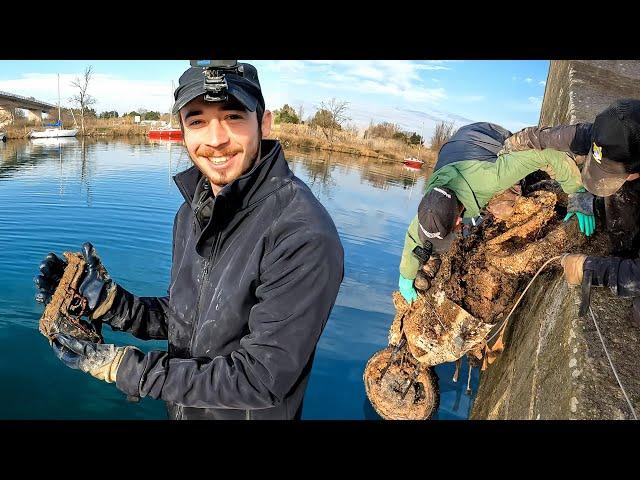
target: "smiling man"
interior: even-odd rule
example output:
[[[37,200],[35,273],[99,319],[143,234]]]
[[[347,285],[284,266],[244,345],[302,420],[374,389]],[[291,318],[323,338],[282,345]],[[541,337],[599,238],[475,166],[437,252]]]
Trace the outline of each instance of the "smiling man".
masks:
[[[168,351],[153,351],[145,355],[138,348],[96,344],[60,334],[52,344],[61,361],[111,383],[130,396],[148,396],[165,400],[171,419],[300,419],[303,398],[318,341],[332,309],[343,277],[343,249],[332,219],[305,184],[291,173],[279,142],[262,138],[270,132],[272,114],[266,110],[256,70],[252,65],[231,63],[213,68],[190,67],[181,77],[175,95],[174,113],[179,114],[186,147],[194,166],[174,178],[185,200],[174,219],[172,278],[167,297],[137,297],[111,281],[92,246],[86,243],[84,252],[90,270],[79,292],[86,297],[94,319],[143,339],[168,339]],[[46,301],[61,273],[61,261],[49,256],[42,266],[40,301]]]

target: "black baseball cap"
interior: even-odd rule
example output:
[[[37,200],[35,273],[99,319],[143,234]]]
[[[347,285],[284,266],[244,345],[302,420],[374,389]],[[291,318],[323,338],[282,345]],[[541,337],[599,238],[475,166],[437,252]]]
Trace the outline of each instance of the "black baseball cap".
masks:
[[[257,71],[253,65],[246,63],[237,63],[242,70],[242,75],[233,71],[225,73],[228,94],[232,96],[236,99],[249,111],[255,111],[259,105],[264,113],[265,103],[262,93]],[[181,75],[178,86],[174,93],[174,98],[175,102],[172,110],[173,114],[177,114],[179,110],[192,100],[207,93],[204,82],[205,78],[204,73],[206,69],[199,67],[190,67]]]
[[[590,149],[584,166],[582,170],[582,183],[588,191],[599,196],[609,196],[616,192],[623,184],[630,174],[640,172],[640,100],[634,99],[620,99],[612,104],[594,119]]]
[[[455,194],[451,189],[444,187],[435,187],[424,195],[418,207],[418,234],[423,246],[427,242],[431,243],[435,252],[439,253],[443,253],[447,252],[456,236],[454,229],[460,210],[459,203]]]

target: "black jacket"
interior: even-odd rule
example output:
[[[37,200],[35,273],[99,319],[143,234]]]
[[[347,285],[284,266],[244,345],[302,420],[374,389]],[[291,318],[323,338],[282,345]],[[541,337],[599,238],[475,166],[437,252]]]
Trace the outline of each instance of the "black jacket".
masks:
[[[486,161],[495,163],[499,152],[503,147],[504,141],[513,134],[499,125],[486,122],[478,122],[463,126],[445,143],[443,144],[438,153],[438,159],[433,171],[436,171],[446,165],[464,160],[473,160]]]
[[[576,155],[587,155],[590,149],[593,129],[593,123],[580,123],[572,125],[563,125],[552,127],[528,127],[521,130],[512,135],[506,142],[506,146],[508,150],[515,151],[531,149],[541,150],[549,148],[560,151],[572,153]]]
[[[138,351],[128,351],[117,372],[116,386],[128,395],[148,396],[165,400],[171,419],[298,419],[317,344],[335,301],[343,275],[343,249],[332,219],[307,186],[291,172],[278,141],[264,140],[262,144],[263,159],[249,172],[224,187],[214,199],[210,219],[203,229],[194,218],[194,194],[202,179],[201,173],[194,166],[174,177],[185,200],[174,221],[172,270],[169,297],[136,297],[119,286],[113,306],[103,318],[116,330],[127,331],[142,339],[168,339],[168,352],[154,351],[145,355]]]
[[[640,295],[640,259],[624,259],[617,257],[587,257],[584,264],[583,271],[585,272],[589,270],[593,271],[592,285],[609,287],[614,294],[625,297]]]

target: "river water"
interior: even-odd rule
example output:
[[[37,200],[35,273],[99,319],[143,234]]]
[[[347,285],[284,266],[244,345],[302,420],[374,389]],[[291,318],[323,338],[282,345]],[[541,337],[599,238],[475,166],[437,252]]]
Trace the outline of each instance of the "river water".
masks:
[[[165,419],[164,402],[146,398],[137,404],[129,403],[118,389],[64,366],[53,354],[36,327],[43,307],[34,301],[34,276],[43,257],[49,252],[79,251],[82,242],[92,241],[112,277],[125,288],[139,296],[165,295],[169,281],[173,217],[183,200],[171,177],[191,164],[181,143],[151,142],[145,139],[83,141],[77,139],[0,142],[0,346],[0,382],[3,394],[0,398],[0,419]],[[379,419],[366,398],[361,374],[370,355],[387,345],[387,333],[394,314],[390,293],[397,288],[398,265],[407,226],[415,212],[428,173],[406,169],[401,164],[335,153],[286,150],[286,156],[294,173],[307,184],[333,217],[345,250],[345,276],[334,308],[318,346],[315,361],[304,402],[303,419]],[[473,398],[466,394],[466,362],[458,383],[452,383],[453,363],[436,367],[442,397],[437,419],[467,419]],[[139,341],[132,336],[104,328],[106,342],[135,345],[144,350],[166,349],[166,341]],[[472,390],[478,389],[478,371],[472,371]]]

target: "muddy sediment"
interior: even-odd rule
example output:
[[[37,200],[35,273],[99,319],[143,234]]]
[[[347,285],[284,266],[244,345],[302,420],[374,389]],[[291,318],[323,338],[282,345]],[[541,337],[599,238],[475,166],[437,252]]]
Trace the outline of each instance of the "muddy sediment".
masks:
[[[518,296],[535,273],[546,261],[565,252],[578,251],[585,241],[585,236],[579,232],[575,221],[563,222],[562,217],[566,211],[555,193],[547,191],[537,191],[526,197],[517,197],[511,214],[503,220],[489,214],[484,222],[469,235],[456,241],[448,255],[444,256],[442,266],[434,281],[434,289],[444,291],[447,298],[459,305],[481,322],[493,324],[500,320],[513,306]],[[550,268],[559,268],[559,261]]]
[[[487,215],[484,221],[467,235],[456,240],[447,254],[441,257],[442,263],[429,291],[422,293],[417,301],[409,306],[398,291],[393,294],[396,315],[389,332],[389,343],[396,346],[404,335],[408,342],[408,347],[415,358],[429,366],[456,360],[471,350],[476,358],[481,358],[480,349],[486,336],[494,325],[505,317],[514,305],[519,295],[536,272],[546,261],[565,252],[579,251],[586,238],[579,232],[576,221],[563,222],[562,218],[566,211],[565,205],[556,193],[548,191],[537,191],[526,197],[517,196],[500,218],[492,214]],[[558,262],[548,268],[559,268]]]

